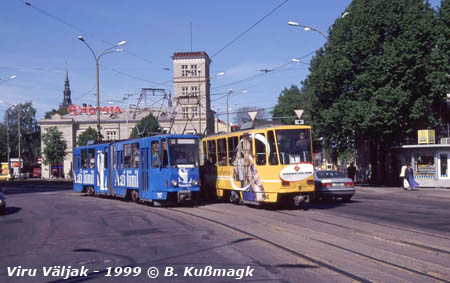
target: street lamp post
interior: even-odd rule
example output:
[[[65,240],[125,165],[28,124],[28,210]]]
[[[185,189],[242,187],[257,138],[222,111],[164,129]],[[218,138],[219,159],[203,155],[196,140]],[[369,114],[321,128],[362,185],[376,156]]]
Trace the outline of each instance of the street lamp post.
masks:
[[[7,165],[8,174],[10,174],[10,153],[9,134],[9,117],[7,113],[6,114],[6,120],[7,140],[7,157],[8,167]],[[21,152],[21,140],[20,142],[21,132],[20,111],[18,111],[18,147],[19,151],[18,155],[19,159],[19,163],[20,165]],[[0,99],[0,103],[4,103],[10,106],[12,106],[11,109],[12,111],[17,105],[18,104],[14,104],[12,105],[1,100]],[[20,166],[19,167],[19,178],[20,176]]]
[[[328,43],[328,37],[321,31],[312,27],[306,26],[293,21],[289,21],[288,24],[289,25],[294,26],[303,27],[305,31],[309,31],[311,30],[316,32],[320,34],[320,35],[324,37],[324,38]]]
[[[99,74],[99,61],[103,55],[104,55],[116,52],[122,52],[123,50],[121,49],[111,50],[119,46],[126,44],[126,41],[122,41],[116,44],[116,45],[105,50],[98,56],[97,57],[95,53],[93,50],[89,45],[84,39],[82,36],[78,36],[78,39],[84,43],[89,49],[93,55],[95,60],[96,66],[96,101],[97,107],[96,111],[97,115],[97,130],[98,140],[101,141],[100,119],[100,105]]]
[[[230,132],[229,117],[229,96],[234,92],[232,91],[234,90],[230,89],[227,95],[227,101],[226,105],[227,109],[227,132]]]

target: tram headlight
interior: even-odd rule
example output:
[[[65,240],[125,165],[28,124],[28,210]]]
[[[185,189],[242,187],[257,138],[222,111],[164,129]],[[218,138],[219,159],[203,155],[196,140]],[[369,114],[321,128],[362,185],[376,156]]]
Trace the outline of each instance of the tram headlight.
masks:
[[[198,181],[196,180],[194,180],[193,183],[194,186],[197,186],[198,185]]]
[[[178,186],[178,182],[176,180],[172,180],[172,186],[177,187]]]

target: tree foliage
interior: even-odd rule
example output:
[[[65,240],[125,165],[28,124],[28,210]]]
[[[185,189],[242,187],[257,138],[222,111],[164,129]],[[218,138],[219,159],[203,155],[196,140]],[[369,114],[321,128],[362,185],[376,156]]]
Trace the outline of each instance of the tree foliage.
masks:
[[[311,63],[311,73],[304,82],[304,88],[311,101],[307,107],[316,130],[328,142],[333,140],[338,142],[340,152],[353,145],[357,136],[385,146],[400,144],[408,138],[414,138],[416,129],[432,127],[438,123],[436,107],[442,100],[442,93],[437,92],[433,86],[433,66],[436,62],[432,55],[437,41],[436,19],[432,8],[421,0],[354,0],[348,8],[346,17],[337,19],[330,31],[329,40],[325,48],[318,51]]]
[[[40,128],[35,117],[36,113],[36,109],[32,106],[32,102],[27,102],[22,104],[18,104],[14,106],[9,107],[5,113],[5,145],[6,143],[6,125],[8,121],[9,135],[10,157],[18,157],[19,131],[19,116],[20,118],[21,155],[25,164],[32,164],[36,163],[37,159],[40,155],[41,144],[40,141]],[[6,145],[2,150],[1,155],[6,155]]]
[[[308,97],[304,91],[299,89],[297,85],[292,85],[289,89],[285,88],[282,90],[278,98],[278,101],[272,111],[272,116],[275,120],[278,117],[284,117],[295,116],[294,110],[299,109],[304,109],[308,101]],[[280,118],[284,124],[294,124],[294,122],[297,118]]]
[[[58,130],[56,126],[48,128],[46,133],[42,135],[42,138],[44,146],[43,155],[44,153],[43,159],[43,163],[46,165],[63,162],[66,154],[65,150],[67,149],[67,144],[63,137],[63,133]]]
[[[160,130],[158,122],[156,118],[150,113],[150,114],[144,117],[132,130],[130,137],[131,138],[145,137],[153,135],[157,132],[160,132]]]
[[[68,114],[67,107],[62,106],[57,109],[52,109],[52,110],[45,113],[45,119],[50,119],[53,115],[57,113],[61,115],[61,116],[64,115]]]
[[[97,131],[94,129],[90,127],[87,128],[89,129],[87,129],[77,137],[77,146],[83,146],[87,145],[87,142],[91,140],[97,140]]]

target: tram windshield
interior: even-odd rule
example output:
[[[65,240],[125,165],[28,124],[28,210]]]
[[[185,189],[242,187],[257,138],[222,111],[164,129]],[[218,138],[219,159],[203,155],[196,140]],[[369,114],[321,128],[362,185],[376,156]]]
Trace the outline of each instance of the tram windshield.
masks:
[[[293,164],[301,162],[312,162],[311,140],[310,129],[294,129],[292,130],[276,130],[276,136],[278,147],[280,162],[282,164]]]
[[[197,139],[179,138],[173,138],[169,140],[169,151],[170,161],[171,167],[197,167],[199,163],[199,147]]]

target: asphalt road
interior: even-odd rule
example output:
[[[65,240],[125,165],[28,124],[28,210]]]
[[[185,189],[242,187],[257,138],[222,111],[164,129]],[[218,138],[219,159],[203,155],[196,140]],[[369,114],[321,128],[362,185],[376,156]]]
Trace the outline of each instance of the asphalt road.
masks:
[[[310,210],[288,209],[260,209],[223,203],[206,203],[196,207],[157,208],[108,198],[90,197],[74,192],[65,183],[24,182],[18,184],[8,183],[7,214],[0,216],[0,282],[134,282],[138,281],[173,282],[233,282],[242,276],[239,281],[292,282],[450,282],[450,190],[425,189],[418,192],[404,191],[398,188],[359,188],[352,203],[322,202],[312,204]],[[160,273],[156,279],[149,278],[155,271],[156,267]],[[63,279],[68,268],[72,275],[81,275]],[[60,274],[56,272],[63,267],[67,269]],[[50,271],[50,275],[44,276],[44,271]],[[214,273],[226,276],[209,276]]]

